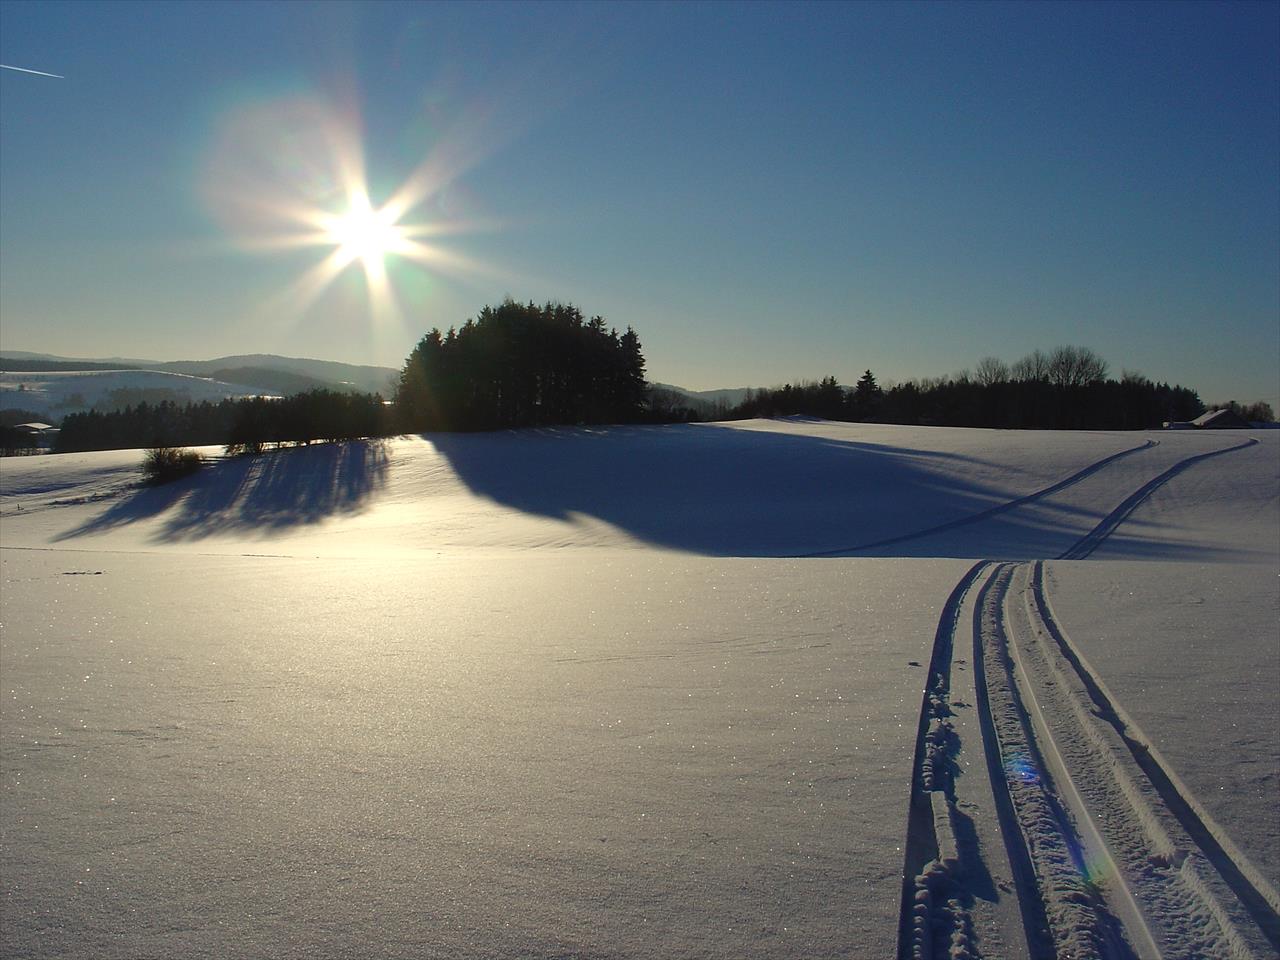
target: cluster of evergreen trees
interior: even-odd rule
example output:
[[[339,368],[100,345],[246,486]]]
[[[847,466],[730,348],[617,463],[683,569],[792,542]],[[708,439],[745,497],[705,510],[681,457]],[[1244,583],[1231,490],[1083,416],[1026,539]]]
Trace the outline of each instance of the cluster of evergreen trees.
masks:
[[[318,440],[338,440],[388,435],[392,430],[391,418],[382,399],[376,395],[317,389],[281,399],[259,397],[181,404],[166,401],[158,404],[141,403],[118,410],[104,412],[95,410],[66,415],[54,449],[58,452],[151,447],[167,447],[224,444],[230,452],[257,452],[270,443],[307,443]]]
[[[226,443],[240,400],[225,399],[217,403],[207,402],[181,404],[169,401],[154,404],[145,402],[110,411],[92,410],[68,414],[63,417],[54,450],[60,452]]]
[[[1107,378],[1107,362],[1087,348],[1062,347],[1048,353],[1037,350],[1010,366],[993,357],[983,358],[972,373],[965,371],[953,377],[910,381],[882,390],[869,369],[852,390],[841,387],[832,376],[818,382],[752,393],[730,414],[730,418],[759,417],[802,414],[840,420],[874,421],[888,423],[1035,429],[1141,429],[1158,427],[1165,421],[1192,420],[1206,409],[1195,390],[1152,381],[1136,373],[1125,372],[1120,380]]]
[[[796,385],[787,384],[779,388],[749,391],[743,402],[729,412],[727,419],[762,418],[800,415],[835,420],[858,421],[873,419],[879,412],[883,392],[869,369],[852,389],[843,388],[832,375],[817,382],[802,382]]]
[[[598,316],[586,321],[578,308],[565,304],[521,305],[509,299],[497,307],[486,307],[476,318],[444,334],[433,328],[417,345],[404,365],[395,397],[397,419],[405,430],[478,430],[560,424],[628,423],[646,419],[645,363],[638,336],[630,327],[621,335]]]
[[[14,427],[0,424],[0,456],[11,456],[37,452],[37,438],[32,434],[17,430]]]

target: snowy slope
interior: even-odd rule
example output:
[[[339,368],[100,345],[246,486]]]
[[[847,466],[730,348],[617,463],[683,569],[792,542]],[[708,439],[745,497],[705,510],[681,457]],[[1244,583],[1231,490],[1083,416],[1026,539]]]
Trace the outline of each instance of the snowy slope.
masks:
[[[88,505],[36,517],[48,473],[67,469],[39,459],[0,465],[0,495],[11,543],[48,544],[83,540],[100,548],[141,549],[199,543],[202,550],[237,551],[242,540],[273,541],[281,552],[340,554],[484,547],[505,550],[556,546],[659,547],[706,555],[799,556],[817,553],[882,556],[1031,557],[1056,555],[1089,530],[1130,490],[1187,458],[1229,447],[1240,439],[1185,433],[1166,435],[1044,433],[757,421],[734,425],[523,431],[505,434],[436,435],[377,444],[287,450],[260,460],[228,460],[192,481],[155,491],[132,491],[103,509]],[[1267,529],[1240,525],[1243,536],[1212,548],[1241,560],[1275,549]],[[1268,508],[1266,469],[1254,468],[1241,509]],[[96,499],[118,482],[115,465],[98,486],[88,479],[81,496]],[[1173,556],[1178,545],[1158,540],[1150,548]],[[23,501],[28,517],[16,518],[9,504]],[[1135,552],[1149,539],[1135,526]],[[120,465],[117,452],[101,462]],[[1266,468],[1265,456],[1248,461]]]
[[[192,479],[154,490],[136,487],[137,450],[0,460],[0,954],[6,956],[669,956],[886,957],[899,941],[903,881],[924,870],[959,823],[961,872],[939,873],[968,906],[930,902],[931,955],[1016,955],[1113,928],[1124,942],[1160,942],[1165,956],[1268,955],[1266,885],[1275,883],[1274,785],[1280,781],[1275,680],[1280,466],[1276,438],[1243,434],[1024,433],[798,422],[428,436],[222,460]],[[1118,845],[1087,897],[1046,867],[1029,879],[997,854],[1040,800],[1019,794],[1004,812],[982,770],[983,723],[1000,728],[999,697],[1039,698],[1043,783],[1078,780],[1080,819],[1107,810],[1097,843]],[[1066,633],[1229,846],[1257,868],[1263,905],[1242,906],[1216,872],[1236,861],[1183,836],[1160,790],[1138,790],[1134,808],[1092,757],[1127,772],[1134,764],[1097,709],[1045,631]],[[1153,911],[1124,858],[1171,843],[1193,851],[1185,870],[1209,870],[1206,892]],[[920,763],[931,757],[970,772],[929,821]],[[969,652],[990,644],[1024,660],[1028,674],[1007,681]],[[1025,926],[1017,904],[1035,901],[1048,933]],[[974,674],[985,674],[987,698],[975,704]],[[936,720],[952,741],[922,739]],[[1099,743],[1077,761],[1070,743]]]

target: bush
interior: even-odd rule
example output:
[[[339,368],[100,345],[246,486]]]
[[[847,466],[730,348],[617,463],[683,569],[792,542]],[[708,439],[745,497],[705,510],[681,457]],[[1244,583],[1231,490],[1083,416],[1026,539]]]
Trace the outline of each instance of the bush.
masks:
[[[203,466],[203,460],[197,451],[184,448],[160,446],[147,450],[143,462],[143,471],[145,482],[151,485],[160,485],[194,473]]]

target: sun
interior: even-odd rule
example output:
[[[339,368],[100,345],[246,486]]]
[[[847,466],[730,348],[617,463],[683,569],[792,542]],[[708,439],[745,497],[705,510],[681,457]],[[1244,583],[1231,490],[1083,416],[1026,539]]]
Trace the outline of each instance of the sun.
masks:
[[[423,274],[466,280],[498,276],[495,268],[453,249],[442,238],[456,234],[496,229],[496,223],[464,220],[443,212],[439,199],[467,165],[458,163],[455,148],[434,148],[400,183],[382,182],[390,189],[371,194],[356,112],[307,97],[275,100],[232,117],[210,165],[209,197],[215,216],[231,227],[246,248],[257,251],[320,250],[324,252],[262,307],[265,315],[303,317],[340,277],[349,272],[363,273],[369,318],[381,326],[402,322],[399,288],[418,301],[426,294]]]
[[[327,240],[337,248],[338,256],[346,263],[359,259],[368,267],[381,264],[387,255],[399,251],[404,243],[404,232],[395,222],[393,215],[387,208],[374,209],[366,196],[358,195],[350,197],[348,211],[328,219],[326,226]]]

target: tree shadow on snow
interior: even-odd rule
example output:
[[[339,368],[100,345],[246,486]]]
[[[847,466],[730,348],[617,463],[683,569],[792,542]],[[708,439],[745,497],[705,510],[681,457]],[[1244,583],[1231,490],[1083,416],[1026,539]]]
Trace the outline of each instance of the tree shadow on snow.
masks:
[[[243,456],[224,459],[185,479],[158,487],[142,487],[95,518],[55,538],[59,541],[108,531],[168,513],[156,541],[194,540],[218,533],[268,532],[317,522],[332,516],[357,512],[386,482],[388,455],[382,441],[356,441],[282,450],[260,456]]]
[[[712,556],[777,557],[824,555],[898,557],[917,556],[1016,559],[1056,557],[1093,526],[1094,518],[1060,503],[1051,510],[1007,507],[1017,494],[963,478],[963,465],[992,465],[960,454],[778,432],[704,425],[535,429],[479,434],[424,434],[473,493],[529,514],[570,521],[580,516],[595,518],[651,544]],[[1180,548],[1153,542],[1152,552],[1173,560]],[[1204,553],[1186,549],[1188,558],[1204,559]]]
[[[597,428],[549,428],[481,434],[430,434],[423,436],[448,461],[455,474],[474,493],[525,513],[566,521],[582,516],[598,519],[648,543],[712,556],[787,556],[824,548],[832,549],[899,532],[908,520],[907,503],[922,504],[928,518],[948,519],[957,511],[980,509],[999,494],[947,480],[951,454],[761,430],[727,428],[704,424]]]

